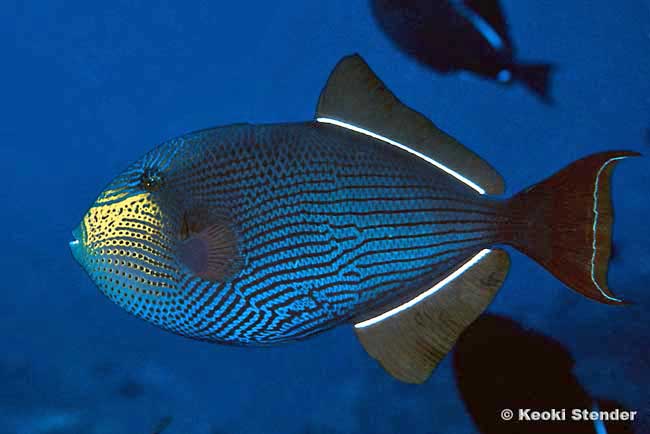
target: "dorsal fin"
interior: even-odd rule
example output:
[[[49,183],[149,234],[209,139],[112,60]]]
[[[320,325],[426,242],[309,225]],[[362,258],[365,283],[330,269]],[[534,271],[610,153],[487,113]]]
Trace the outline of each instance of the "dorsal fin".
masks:
[[[374,358],[395,378],[406,383],[421,383],[426,380],[437,365],[451,349],[460,335],[487,307],[504,281],[509,268],[509,256],[504,250],[495,249],[483,251],[438,284],[441,288],[434,290],[415,304],[403,310],[393,309],[395,313],[379,321],[368,320],[356,325],[355,330],[360,341],[368,353]]]
[[[359,55],[352,55],[344,58],[337,64],[320,96],[316,113],[317,121],[334,123],[341,122],[365,130],[403,145],[431,159],[455,173],[465,178],[478,187],[473,186],[464,181],[468,185],[481,193],[497,195],[504,192],[504,182],[496,170],[474,153],[434,125],[429,119],[400,102],[374,73]]]

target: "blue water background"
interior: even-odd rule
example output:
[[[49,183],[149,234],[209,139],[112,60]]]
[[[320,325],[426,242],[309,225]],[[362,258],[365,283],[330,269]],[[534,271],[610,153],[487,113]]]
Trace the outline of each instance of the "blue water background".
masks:
[[[619,2],[604,0],[561,2],[503,0],[520,59],[550,61],[557,65],[553,88],[555,106],[543,105],[521,86],[504,87],[478,79],[439,75],[413,62],[391,44],[373,21],[367,2],[359,0],[242,2],[134,2],[130,1],[2,2],[0,9],[0,87],[1,266],[0,343],[0,433],[151,433],[162,417],[173,417],[166,434],[266,433],[471,433],[476,431],[459,396],[448,356],[427,384],[415,387],[397,383],[366,355],[348,326],[300,343],[268,349],[231,348],[190,341],[164,332],[131,316],[104,298],[68,253],[70,233],[104,185],[123,168],[162,140],[204,127],[237,122],[268,123],[311,119],[320,90],[332,68],[343,55],[358,52],[403,101],[422,112],[492,163],[505,178],[510,195],[580,157],[601,150],[624,148],[650,152],[643,135],[650,124],[650,2],[638,0]],[[575,358],[575,373],[588,392],[615,400],[650,417],[650,224],[650,159],[623,162],[614,176],[616,257],[609,272],[612,290],[637,304],[621,309],[580,298],[523,255],[512,253],[512,273],[490,309],[561,342]]]

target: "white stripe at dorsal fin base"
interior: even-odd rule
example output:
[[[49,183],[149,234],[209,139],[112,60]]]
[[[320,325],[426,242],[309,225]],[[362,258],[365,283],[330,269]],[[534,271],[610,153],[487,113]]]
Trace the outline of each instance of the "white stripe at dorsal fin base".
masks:
[[[462,332],[487,308],[506,277],[510,263],[508,255],[504,250],[483,250],[429,290],[414,299],[416,303],[406,303],[406,308],[398,307],[384,314],[356,324],[355,331],[361,343],[370,356],[376,359],[388,373],[400,381],[417,384],[425,381],[439,363],[452,348]]]
[[[320,96],[316,112],[316,119],[321,122],[331,123],[365,133],[393,144],[401,145],[412,153],[425,159],[475,190],[482,194],[498,195],[504,193],[504,182],[496,170],[474,153],[434,125],[429,119],[400,102],[374,73],[358,54],[342,58],[331,74]]]

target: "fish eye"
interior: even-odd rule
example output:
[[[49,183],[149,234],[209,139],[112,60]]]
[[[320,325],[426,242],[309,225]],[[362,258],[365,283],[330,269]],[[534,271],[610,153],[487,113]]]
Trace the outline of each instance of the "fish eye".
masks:
[[[163,179],[159,171],[155,169],[151,168],[146,168],[143,172],[141,176],[141,185],[145,190],[150,191],[157,191],[161,187],[163,183]]]

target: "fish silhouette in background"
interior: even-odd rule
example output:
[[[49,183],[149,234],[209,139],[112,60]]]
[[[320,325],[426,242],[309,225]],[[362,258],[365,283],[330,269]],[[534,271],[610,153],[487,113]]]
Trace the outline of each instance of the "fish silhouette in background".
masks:
[[[498,0],[371,0],[371,7],[376,20],[384,32],[400,49],[423,64],[442,73],[450,73],[462,71],[470,71],[482,77],[504,83],[516,81],[523,83],[545,102],[551,102],[549,81],[552,67],[548,64],[533,64],[521,63],[516,60],[514,47],[509,35],[508,27]]]
[[[602,411],[627,410],[618,403],[604,399],[591,397],[573,373],[574,361],[567,350],[555,340],[523,327],[511,319],[497,315],[485,314],[475,321],[460,337],[454,351],[453,358],[454,374],[464,403],[479,431],[484,434],[620,434],[633,432],[633,421],[575,421],[571,419],[570,409],[598,410]],[[567,409],[567,421],[520,421],[515,418],[506,422],[500,417],[503,409],[513,410],[524,409],[546,410],[553,409]]]
[[[134,163],[108,185],[83,218],[70,245],[73,254],[102,292],[124,309],[167,330],[198,340],[237,345],[270,345],[302,339],[343,324],[353,324],[363,347],[400,381],[422,383],[451,348],[460,333],[487,307],[509,271],[508,253],[494,246],[508,244],[531,256],[571,288],[588,297],[608,304],[623,304],[608,289],[606,278],[611,238],[610,176],[616,163],[637,153],[625,151],[606,152],[583,158],[549,178],[506,200],[494,197],[505,192],[502,178],[491,166],[417,112],[401,104],[358,55],[345,57],[334,70],[320,97],[315,120],[297,123],[264,125],[239,124],[197,131],[165,142]]]

